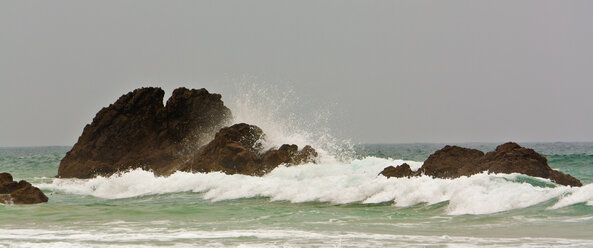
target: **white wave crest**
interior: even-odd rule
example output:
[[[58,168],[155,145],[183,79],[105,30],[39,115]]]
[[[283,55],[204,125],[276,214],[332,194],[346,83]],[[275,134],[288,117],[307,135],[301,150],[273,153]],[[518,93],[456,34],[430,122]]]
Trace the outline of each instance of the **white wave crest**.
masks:
[[[585,203],[590,206],[593,206],[593,184],[589,184],[582,187],[574,188],[570,189],[571,194],[568,194],[561,198],[556,204],[550,207],[552,209],[556,209],[576,204],[581,203]]]
[[[221,173],[195,173],[177,172],[168,177],[156,177],[151,173],[140,169],[109,177],[99,177],[91,179],[56,179],[51,183],[37,185],[44,189],[62,191],[74,194],[91,195],[96,197],[114,199],[178,192],[202,192],[205,199],[215,201],[257,197],[268,197],[273,201],[287,201],[295,203],[319,201],[340,204],[361,202],[367,204],[387,202],[393,201],[396,207],[407,207],[423,203],[432,204],[448,201],[447,213],[452,215],[467,214],[487,214],[532,206],[565,195],[553,208],[558,208],[585,201],[593,200],[593,185],[577,188],[561,186],[553,188],[534,186],[530,184],[513,181],[519,174],[482,174],[454,179],[434,179],[426,176],[410,178],[387,178],[377,175],[386,166],[407,163],[418,169],[422,162],[383,159],[371,157],[346,163],[311,164],[289,167],[282,166],[262,177],[255,177],[243,175],[228,175]]]

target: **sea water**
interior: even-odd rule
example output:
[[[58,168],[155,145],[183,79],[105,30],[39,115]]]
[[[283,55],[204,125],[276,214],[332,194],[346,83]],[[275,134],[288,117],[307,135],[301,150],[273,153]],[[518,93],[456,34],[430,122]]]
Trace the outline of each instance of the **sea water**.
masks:
[[[176,173],[168,177],[155,177],[151,172],[136,170],[112,176],[89,179],[55,179],[60,160],[71,147],[0,148],[0,172],[10,172],[16,180],[25,180],[42,189],[49,198],[49,203],[30,205],[0,205],[0,247],[153,247],[160,246],[185,247],[470,247],[593,247],[593,143],[521,143],[526,147],[532,148],[546,157],[551,167],[574,176],[583,182],[584,187],[559,186],[545,179],[516,174],[482,174],[454,179],[435,179],[428,177],[388,179],[377,174],[386,166],[407,163],[414,169],[420,168],[424,159],[445,144],[384,144],[354,146],[345,160],[326,153],[320,163],[278,168],[262,177],[217,173]],[[493,150],[497,144],[460,144],[486,151]]]

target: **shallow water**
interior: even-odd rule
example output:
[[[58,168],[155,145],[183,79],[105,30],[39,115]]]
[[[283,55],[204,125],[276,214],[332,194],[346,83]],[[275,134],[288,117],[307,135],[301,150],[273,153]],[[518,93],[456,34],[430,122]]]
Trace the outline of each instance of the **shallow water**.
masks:
[[[547,180],[519,175],[478,175],[450,180],[424,177],[407,179],[385,178],[377,175],[384,167],[407,162],[417,169],[427,156],[444,145],[429,144],[366,145],[356,147],[356,159],[348,162],[327,161],[317,165],[312,164],[292,167],[280,167],[262,178],[239,175],[177,173],[167,178],[155,177],[149,172],[137,170],[107,178],[101,177],[87,180],[55,179],[59,162],[70,147],[0,148],[0,170],[12,173],[16,180],[24,179],[41,188],[49,197],[49,203],[34,205],[0,205],[0,247],[151,247],[155,246],[272,247],[296,247],[309,246],[332,247],[478,247],[593,247],[593,143],[548,143],[544,144],[520,144],[535,149],[548,158],[550,166],[577,177],[586,185],[579,188],[558,186]],[[494,149],[495,144],[463,144],[487,151]]]

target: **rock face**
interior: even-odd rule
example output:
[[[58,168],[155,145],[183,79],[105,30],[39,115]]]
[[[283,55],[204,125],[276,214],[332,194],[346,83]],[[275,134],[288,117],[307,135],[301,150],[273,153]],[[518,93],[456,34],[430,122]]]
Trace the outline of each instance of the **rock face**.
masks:
[[[481,165],[480,161],[484,155],[484,153],[478,150],[474,149],[465,148],[457,146],[445,146],[445,147],[431,155],[428,158],[418,172],[434,177],[447,178],[452,178],[462,176],[469,176],[483,171],[484,169]]]
[[[261,129],[257,126],[240,123],[220,130],[212,141],[197,151],[191,159],[183,162],[181,166],[173,165],[173,168],[168,168],[163,174],[167,174],[177,170],[195,172],[205,172],[220,171],[229,174],[240,174],[260,176],[269,172],[281,164],[285,164],[292,165],[304,163],[315,162],[317,154],[313,148],[306,146],[299,152],[297,145],[283,145],[278,149],[273,149],[263,152],[263,147],[261,142],[265,135]]]
[[[469,176],[486,171],[490,173],[519,173],[535,177],[547,178],[558,184],[572,186],[582,186],[582,183],[577,179],[567,174],[551,169],[547,163],[547,159],[532,149],[525,148],[513,142],[509,142],[498,146],[495,150],[485,154],[479,150],[454,146],[446,146],[428,157],[421,168],[417,172],[413,172],[408,176],[418,176],[423,174],[439,178],[454,178],[462,176]],[[405,177],[398,174],[389,172],[399,168],[388,169],[388,167],[381,173],[387,177]],[[407,171],[406,167],[398,170]]]
[[[215,132],[228,123],[231,118],[231,111],[223,105],[220,94],[210,94],[206,89],[190,90],[183,88],[176,89],[167,102],[166,108],[163,104],[164,91],[159,88],[141,88],[122,96],[113,104],[99,111],[91,124],[86,126],[78,141],[62,160],[58,172],[58,177],[68,177],[87,178],[99,175],[109,175],[119,171],[136,168],[153,169],[162,167],[179,157],[195,151],[200,145],[209,141]]]
[[[194,90],[180,88],[175,90],[165,106],[163,102],[164,91],[159,88],[141,88],[122,96],[113,104],[99,111],[90,125],[86,126],[78,141],[62,160],[58,172],[58,177],[90,178],[101,175],[106,176],[119,172],[137,168],[154,171],[156,175],[167,175],[179,170],[200,172],[221,171],[230,174],[238,173],[252,175],[262,175],[282,163],[295,164],[312,161],[318,154],[308,145],[301,151],[294,145],[281,146],[279,150],[262,151],[261,139],[264,135],[260,127],[244,124],[239,124],[225,128],[232,118],[230,111],[221,100],[221,95],[209,93],[206,89]]]
[[[0,203],[7,204],[33,204],[47,202],[48,199],[43,192],[39,189],[33,186],[29,183],[23,180],[17,182],[13,181],[12,175],[8,173],[0,173]]]

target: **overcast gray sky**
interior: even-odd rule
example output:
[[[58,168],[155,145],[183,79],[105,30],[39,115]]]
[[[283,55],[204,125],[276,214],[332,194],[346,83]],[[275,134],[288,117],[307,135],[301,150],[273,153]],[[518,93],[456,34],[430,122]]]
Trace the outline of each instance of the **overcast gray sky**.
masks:
[[[237,81],[250,81],[263,85],[281,85],[294,91],[296,116],[318,111],[330,111],[328,124],[336,134],[357,142],[412,142],[593,141],[593,1],[240,1],[8,1],[0,0],[0,146],[72,145],[99,109],[115,101],[121,95],[140,86],[159,86],[170,92],[175,87],[205,88],[223,95],[225,102],[237,94]]]

